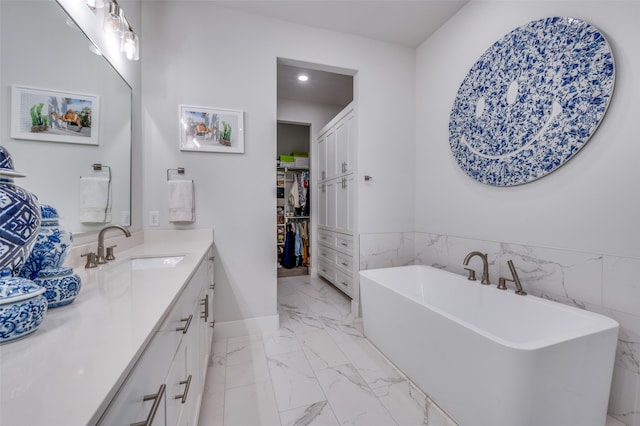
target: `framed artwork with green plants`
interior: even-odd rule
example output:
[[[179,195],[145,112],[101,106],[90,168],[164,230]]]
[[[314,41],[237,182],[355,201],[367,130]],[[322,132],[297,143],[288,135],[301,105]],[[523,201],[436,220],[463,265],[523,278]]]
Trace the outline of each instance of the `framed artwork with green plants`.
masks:
[[[185,151],[219,152],[226,153],[244,153],[244,136],[243,111],[237,110],[179,105],[180,150]]]
[[[17,85],[12,85],[11,131],[11,137],[17,139],[95,145],[99,145],[99,96],[75,93]]]

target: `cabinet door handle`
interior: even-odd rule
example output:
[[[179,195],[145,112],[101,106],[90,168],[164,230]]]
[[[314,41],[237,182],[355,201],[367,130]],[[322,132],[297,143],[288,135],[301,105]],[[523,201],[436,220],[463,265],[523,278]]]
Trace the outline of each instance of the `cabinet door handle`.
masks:
[[[348,163],[344,162],[342,164],[342,173],[346,173],[347,171],[347,164]]]
[[[214,262],[215,260],[215,256],[211,256],[207,259],[211,262]]]
[[[204,299],[202,300],[201,305],[205,306],[204,307],[204,312],[202,313],[200,318],[203,318],[206,323],[208,321],[209,311],[209,296],[210,295],[206,294]]]
[[[211,284],[209,288],[212,290],[214,290],[216,285],[214,282],[213,284]]]
[[[181,318],[180,321],[185,322],[186,322],[185,326],[181,328],[176,328],[176,331],[182,331],[183,334],[186,334],[190,325],[191,321],[193,317],[193,314],[192,314],[187,318]]]
[[[154,402],[148,415],[146,420],[141,422],[132,423],[131,426],[151,426],[155,417],[155,416],[165,392],[166,385],[162,384],[159,389],[157,393],[152,395],[147,395],[143,397],[143,402],[154,400]]]
[[[347,179],[345,178],[343,178],[341,184],[342,182],[342,186],[343,190],[345,188],[347,188]]]
[[[215,320],[210,323],[210,328],[215,328]]]
[[[344,282],[346,281],[341,281],[341,284],[344,286],[348,287],[348,283]]]
[[[192,375],[189,375],[187,379],[187,380],[178,382],[181,385],[186,385],[184,391],[185,392],[181,395],[177,395],[173,398],[175,399],[181,399],[181,403],[183,404],[186,402],[189,390],[192,377]]]
[[[326,178],[326,171],[322,171],[321,175],[323,180],[324,179]]]

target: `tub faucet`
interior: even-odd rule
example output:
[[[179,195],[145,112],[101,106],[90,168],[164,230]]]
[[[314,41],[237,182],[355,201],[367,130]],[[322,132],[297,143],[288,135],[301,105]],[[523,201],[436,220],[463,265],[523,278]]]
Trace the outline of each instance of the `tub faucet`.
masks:
[[[108,225],[104,227],[99,231],[98,238],[97,258],[96,261],[97,264],[104,264],[108,262],[105,258],[104,237],[106,231],[112,229],[116,229],[120,230],[124,233],[126,237],[130,237],[131,235],[130,231],[122,226],[113,224],[114,225]]]
[[[518,295],[527,295],[522,286],[518,275],[512,260],[509,260],[507,263],[512,275],[512,279],[509,279],[501,277],[499,279],[498,289],[505,290],[507,289],[506,285],[506,281],[512,281],[516,285],[516,289],[515,293]]]
[[[481,280],[481,284],[489,285],[490,283],[488,267],[488,259],[487,254],[476,251],[472,251],[466,256],[463,262],[463,265],[467,266],[471,258],[475,256],[479,256],[482,260],[483,264],[483,270]],[[472,275],[472,271],[467,268],[464,269],[469,270],[469,279],[474,281],[475,277],[475,270]]]

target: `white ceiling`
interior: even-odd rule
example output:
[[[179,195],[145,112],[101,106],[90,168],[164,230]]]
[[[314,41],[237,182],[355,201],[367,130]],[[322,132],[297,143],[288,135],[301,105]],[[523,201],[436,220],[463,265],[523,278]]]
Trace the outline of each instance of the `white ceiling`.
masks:
[[[224,1],[212,0],[216,5],[285,21],[369,38],[408,47],[417,47],[470,0],[381,0],[377,1],[365,0],[228,0]],[[311,102],[317,102],[343,106],[350,102],[353,93],[352,72],[345,71],[338,74],[318,70],[318,67],[286,63],[278,63],[278,97]],[[307,73],[310,77],[308,82],[302,84],[295,79],[300,72]]]
[[[304,0],[234,0],[220,1],[214,0],[213,3],[223,7],[239,10],[304,25],[361,36],[410,47],[416,47],[466,4],[469,0]]]

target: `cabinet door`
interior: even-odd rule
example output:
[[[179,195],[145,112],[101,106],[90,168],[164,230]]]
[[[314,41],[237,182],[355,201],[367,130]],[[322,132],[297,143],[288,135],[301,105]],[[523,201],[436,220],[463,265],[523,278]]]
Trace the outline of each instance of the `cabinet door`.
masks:
[[[340,184],[340,180],[334,180],[329,181],[325,182],[326,200],[326,227],[333,229],[337,228],[336,227],[337,222],[337,194],[338,188],[336,187]]]
[[[187,351],[189,344],[189,335],[194,333],[193,326],[181,343],[170,369],[167,378],[166,419],[166,424],[169,426],[179,425],[183,415],[184,399],[188,397],[191,390],[192,380],[188,373],[187,366]]]
[[[165,425],[166,373],[176,352],[173,337],[169,332],[157,332],[139,360],[98,423],[105,426],[116,425],[130,425],[145,421],[153,416],[153,425]]]
[[[326,133],[324,138],[326,146],[326,179],[330,179],[336,176],[339,171],[336,167],[336,136],[335,129],[331,129]]]
[[[326,183],[320,183],[318,186],[317,196],[318,200],[317,205],[318,203],[318,227],[327,227],[327,192]]]
[[[347,174],[352,173],[355,169],[355,142],[354,137],[355,133],[355,115],[352,110],[348,115],[343,118],[337,123],[335,128],[336,140],[336,169],[338,174]]]
[[[321,181],[327,178],[327,142],[326,135],[324,135],[318,139],[318,179]]]
[[[355,184],[354,175],[352,174],[339,179],[336,183],[336,223],[335,227],[339,232],[352,233],[353,231],[354,211],[353,206],[354,188]]]

